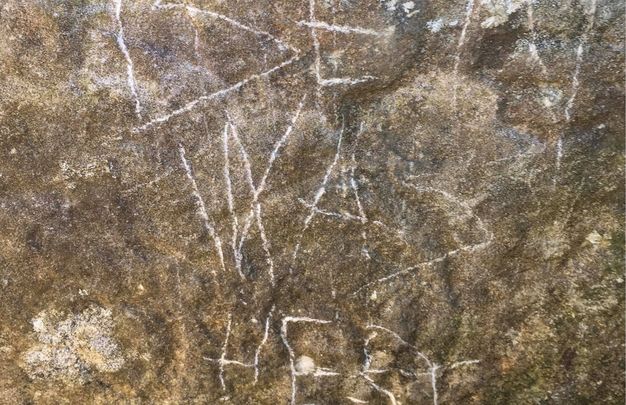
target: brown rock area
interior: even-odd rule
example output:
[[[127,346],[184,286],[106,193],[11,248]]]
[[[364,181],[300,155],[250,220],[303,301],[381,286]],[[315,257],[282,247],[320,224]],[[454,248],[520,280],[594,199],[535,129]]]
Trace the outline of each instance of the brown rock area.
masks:
[[[624,404],[624,298],[624,2],[619,0],[110,0],[0,0],[0,404]]]

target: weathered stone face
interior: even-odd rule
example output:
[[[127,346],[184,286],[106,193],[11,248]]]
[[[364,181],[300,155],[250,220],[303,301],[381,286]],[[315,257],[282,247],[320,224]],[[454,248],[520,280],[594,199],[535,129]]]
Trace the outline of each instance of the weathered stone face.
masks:
[[[4,1],[0,10],[0,403],[465,404],[624,403],[624,4],[616,0],[421,0],[90,1]]]

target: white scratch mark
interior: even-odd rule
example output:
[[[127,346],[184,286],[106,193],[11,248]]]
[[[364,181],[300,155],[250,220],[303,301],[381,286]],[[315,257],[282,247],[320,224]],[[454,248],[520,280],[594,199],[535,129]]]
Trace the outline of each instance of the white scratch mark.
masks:
[[[192,110],[197,106],[207,101],[219,98],[239,89],[251,81],[266,77],[279,70],[295,62],[300,59],[300,55],[297,55],[284,62],[266,71],[259,74],[255,74],[228,87],[210,94],[202,96],[188,103],[182,107],[167,114],[151,120],[140,126],[133,129],[133,132],[141,132],[155,125],[161,124],[168,121],[172,118],[188,112]]]
[[[346,396],[346,400],[347,399],[354,403],[360,404],[364,404],[368,403],[368,401],[360,400],[360,399],[349,396]]]
[[[259,30],[244,24],[230,17],[208,10],[195,7],[190,5],[180,4],[159,4],[154,6],[155,7],[161,9],[180,9],[184,8],[189,15],[200,14],[206,15],[211,17],[228,23],[236,27],[245,31],[250,32],[258,36],[264,37],[274,42],[283,50],[288,49],[297,53],[298,53],[298,50],[292,47],[284,41],[265,31]]]
[[[567,100],[566,107],[564,113],[565,118],[566,122],[570,122],[571,118],[571,114],[580,84],[579,81],[579,76],[581,68],[583,57],[583,52],[584,50],[582,42],[577,46],[576,59],[576,64],[574,73],[572,77],[572,84],[571,97]]]
[[[383,331],[391,335],[403,344],[413,349],[418,356],[419,357],[424,360],[428,367],[428,373],[430,376],[432,392],[433,392],[433,404],[438,405],[438,394],[436,386],[437,372],[440,366],[435,363],[430,361],[428,357],[414,346],[405,341],[399,334],[383,326],[372,324],[370,324],[365,328]],[[370,383],[373,387],[373,381],[363,373],[362,374]],[[384,390],[380,387],[374,387],[384,393],[387,390]],[[366,345],[367,345],[371,339],[366,340]],[[391,399],[390,395],[386,394]]]
[[[589,19],[585,32],[583,33],[576,51],[576,64],[572,79],[572,84],[571,95],[566,104],[564,115],[567,123],[569,123],[571,119],[571,114],[578,91],[580,85],[579,78],[582,62],[583,62],[584,48],[588,40],[589,33],[591,32],[595,23],[595,16],[597,8],[597,0],[592,0],[589,9],[585,11]]]
[[[227,325],[226,334],[219,363],[219,379],[223,390],[225,391],[226,389],[224,378],[224,367],[226,359],[226,355],[229,337],[230,337],[232,320],[232,314],[228,314],[228,321]]]
[[[131,194],[142,188],[150,187],[151,186],[157,183],[170,176],[174,171],[174,169],[168,169],[166,172],[158,176],[157,176],[152,180],[148,182],[139,184],[136,185],[127,189],[121,191],[121,193],[125,195],[130,194]]]
[[[467,360],[465,361],[461,361],[453,363],[449,368],[449,369],[453,369],[464,366],[469,365],[477,364],[480,363],[480,360]]]
[[[317,319],[306,317],[293,317],[289,316],[282,319],[281,334],[281,339],[288,352],[291,372],[291,404],[296,405],[296,380],[298,374],[295,367],[295,354],[293,349],[288,342],[288,324],[291,322],[304,322],[322,324],[327,324],[332,322],[330,321]]]
[[[373,388],[387,396],[389,400],[392,405],[398,405],[398,403],[393,393],[390,391],[382,387],[377,384],[366,374],[362,373],[361,375]]]
[[[461,58],[462,49],[465,43],[466,36],[468,28],[471,23],[471,18],[473,13],[474,7],[474,0],[468,0],[466,6],[466,13],[465,20],[458,42],[453,71],[454,77],[455,82],[453,88],[453,105],[455,110],[457,110],[457,102],[458,80],[458,74]]]
[[[428,267],[441,262],[449,258],[466,252],[473,253],[477,251],[482,250],[491,245],[493,241],[494,237],[493,233],[486,227],[482,219],[474,213],[471,207],[465,202],[459,199],[446,191],[433,188],[414,185],[403,182],[403,185],[413,188],[419,192],[429,192],[441,194],[446,199],[459,207],[464,211],[466,216],[473,217],[476,221],[478,226],[484,234],[484,240],[478,243],[464,245],[456,249],[447,252],[441,256],[431,260],[425,261],[365,284],[352,294],[356,294],[365,289],[373,285],[386,282],[406,274],[413,272],[418,269]]]
[[[390,403],[393,405],[397,405],[397,400],[392,392],[380,386],[374,382],[368,374],[371,370],[370,369],[372,358],[371,354],[369,353],[368,346],[370,341],[378,335],[374,332],[365,340],[363,349],[364,355],[364,363],[361,372],[358,374],[362,377],[367,381],[369,385],[377,391],[382,393],[389,398]],[[392,332],[387,329],[380,327],[382,330]],[[368,329],[371,329],[368,325]]]
[[[185,10],[188,17],[193,27],[194,33],[194,54],[196,58],[200,57],[199,51],[200,45],[199,31],[195,20],[194,15],[189,9],[190,8],[186,8]]]
[[[135,112],[138,117],[141,118],[141,112],[142,108],[139,99],[134,73],[134,66],[124,39],[124,32],[121,17],[122,0],[114,0],[115,8],[115,17],[118,28],[118,32],[116,36],[118,45],[125,58],[127,66],[127,80],[130,90],[135,102]]]
[[[346,213],[341,213],[324,210],[320,209],[317,207],[301,198],[298,198],[298,202],[299,202],[306,207],[313,211],[317,214],[321,215],[335,218],[347,221],[355,221],[362,222],[362,218],[358,216],[345,212]]]
[[[221,386],[224,391],[226,390],[225,379],[224,381],[225,366],[228,365],[238,366],[246,368],[252,368],[253,365],[234,360],[226,359],[228,343],[231,331],[232,321],[232,312],[228,316],[228,321],[226,330],[225,339],[222,348],[222,353],[219,359],[215,359],[204,357],[205,360],[217,363],[219,368],[219,379]]]
[[[393,336],[404,345],[408,346],[413,349],[414,349],[418,356],[425,361],[427,365],[431,368],[433,367],[433,363],[429,360],[427,356],[420,351],[413,345],[410,344],[405,340],[397,333],[385,327],[378,325],[373,324],[369,324],[365,329],[371,329],[383,331]]]
[[[303,372],[296,372],[296,376],[310,375],[314,377],[336,376],[341,374],[326,368],[316,368],[312,373],[307,371]]]
[[[262,348],[266,343],[268,339],[270,323],[273,311],[275,310],[273,306],[266,319],[264,331],[264,335],[260,343],[255,352],[254,361],[254,385],[256,385],[258,381],[259,373],[259,360]]]
[[[358,34],[372,36],[381,37],[390,35],[393,31],[383,32],[365,28],[329,24],[325,22],[311,21],[299,21],[296,25],[303,26],[315,29],[319,29],[334,32],[349,34],[353,33]]]
[[[318,103],[321,98],[321,88],[342,85],[354,85],[370,81],[371,80],[376,79],[376,77],[367,75],[360,78],[323,78],[321,74],[321,54],[320,45],[316,30],[318,27],[335,27],[338,31],[340,26],[330,25],[316,20],[315,11],[315,0],[309,0],[309,21],[305,22],[300,22],[309,27],[314,49],[315,56],[314,65],[314,71],[318,86],[316,93]],[[348,27],[341,27],[345,33],[347,29],[349,33]]]
[[[534,10],[532,1],[528,3],[527,10],[527,15],[528,27],[531,33],[531,39],[528,44],[529,50],[531,57],[540,67],[544,75],[548,74],[547,73],[547,69],[541,58],[539,54],[536,46],[537,36],[534,25],[534,19],[533,12]]]
[[[556,168],[558,172],[560,170],[561,162],[563,154],[563,144],[562,139],[560,136],[559,138],[556,145]]]
[[[268,264],[271,285],[274,285],[274,263],[270,251],[269,242],[267,238],[262,220],[261,206],[257,198],[253,200],[253,205],[256,222],[262,242],[262,247],[266,255],[266,260]],[[257,189],[254,184],[250,160],[249,156],[246,151],[244,146],[241,141],[239,136],[237,127],[229,116],[229,125],[234,138],[238,146],[244,162],[244,168],[246,173],[246,177],[253,197],[257,194]],[[236,255],[237,255],[236,259],[238,266],[238,270],[241,274],[241,249],[237,249]]]
[[[188,179],[192,186],[192,192],[195,199],[197,207],[205,228],[209,233],[214,242],[220,261],[221,266],[223,271],[226,271],[221,243],[221,241],[214,228],[209,218],[204,201],[200,193],[191,167],[189,162],[185,156],[185,150],[182,144],[179,144],[179,154]],[[215,277],[216,275],[215,270],[211,270]]]
[[[350,184],[353,191],[359,214],[361,224],[364,226],[367,222],[367,218],[362,205],[358,191],[358,186],[355,180],[355,172],[357,164],[355,154],[355,150],[352,151],[351,157],[350,180]],[[365,229],[362,229],[361,236],[363,241],[362,250],[363,255],[369,260],[371,260],[367,246],[368,243],[367,236]],[[355,139],[355,148],[363,132],[364,128],[363,122],[360,125],[359,131]]]
[[[256,204],[261,193],[264,191],[266,183],[274,163],[274,162],[278,157],[280,151],[286,143],[294,129],[300,115],[305,104],[306,98],[306,93],[300,101],[296,110],[287,128],[279,140],[275,143],[264,173],[253,195],[253,197],[247,217],[245,218],[243,227],[239,242],[238,250],[241,251],[244,243],[248,235],[252,220],[256,212]]]
[[[345,127],[345,121],[339,133],[336,151],[333,160],[326,170],[324,177],[320,186],[316,192],[311,205],[310,211],[307,217],[305,218],[303,227],[296,239],[297,241],[292,256],[292,267],[294,266],[299,252],[302,237],[304,233],[308,228],[316,213],[317,206],[320,200],[326,191],[326,186],[330,178],[335,167],[339,160],[344,129]]]
[[[232,191],[232,183],[230,173],[229,148],[229,139],[228,132],[229,124],[225,123],[223,133],[224,169],[223,169],[226,186],[227,198],[227,204],[231,220],[232,231],[231,246],[236,264],[236,268],[241,277],[245,277],[241,271],[241,266],[240,257],[238,254],[237,246],[238,232],[238,220],[234,208],[234,201]]]
[[[321,98],[321,80],[322,82],[321,73],[321,58],[320,45],[319,40],[317,36],[317,31],[311,28],[310,33],[313,43],[315,56],[314,65],[314,71],[316,76],[317,84],[318,84],[316,93],[317,97],[317,103]],[[315,11],[315,0],[309,0],[309,18],[310,22],[314,23],[316,22]]]
[[[559,177],[561,165],[563,154],[563,141],[562,137],[559,137],[556,144],[555,149],[555,173],[553,179],[553,188],[556,187],[557,182]]]

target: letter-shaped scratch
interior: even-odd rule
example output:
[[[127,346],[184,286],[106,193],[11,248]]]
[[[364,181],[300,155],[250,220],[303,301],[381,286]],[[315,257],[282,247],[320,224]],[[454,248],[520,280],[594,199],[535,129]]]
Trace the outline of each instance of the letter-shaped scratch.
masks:
[[[339,85],[354,85],[376,79],[376,77],[367,75],[360,78],[323,78],[321,74],[321,56],[320,43],[317,34],[317,29],[330,29],[331,31],[347,33],[357,33],[364,34],[369,31],[371,36],[375,31],[359,28],[330,25],[316,20],[315,11],[315,0],[309,0],[309,21],[306,22],[302,21],[298,24],[309,26],[310,30],[310,34],[313,42],[315,56],[314,65],[314,71],[318,86],[317,89],[317,100],[321,99],[321,88]]]
[[[256,218],[257,228],[258,228],[262,243],[262,247],[266,255],[266,260],[269,267],[270,283],[274,286],[274,263],[270,251],[270,246],[265,231],[262,219],[261,206],[257,197],[253,202],[254,213]],[[244,162],[244,166],[246,173],[246,177],[253,197],[257,194],[257,189],[254,184],[251,167],[250,159],[242,143],[238,134],[238,129],[229,115],[229,125],[234,139],[238,146]],[[241,269],[241,250],[237,248],[236,255],[236,262],[238,267],[238,271],[242,274]]]
[[[288,340],[288,324],[291,322],[302,322],[322,324],[332,323],[330,321],[317,319],[306,317],[293,317],[289,316],[282,319],[281,336],[282,341],[288,352],[291,374],[291,405],[296,405],[296,382],[298,374],[295,367],[295,353]]]
[[[292,267],[294,266],[299,252],[302,238],[316,214],[316,209],[320,200],[326,191],[326,186],[331,176],[333,171],[339,160],[344,129],[345,127],[345,122],[344,122],[340,131],[337,144],[336,152],[332,162],[328,167],[321,184],[314,196],[308,216],[304,219],[304,224],[302,229],[296,238],[296,244],[292,256]]]
[[[135,112],[138,117],[141,118],[141,105],[139,99],[134,73],[134,69],[133,62],[131,58],[124,39],[124,32],[121,17],[122,0],[114,0],[115,11],[115,15],[118,31],[116,37],[118,45],[125,58],[127,66],[127,80],[130,90],[135,102]]]
[[[226,389],[224,378],[224,364],[226,359],[226,355],[228,344],[229,337],[231,332],[232,318],[232,314],[229,314],[228,319],[226,334],[222,350],[222,354],[219,360],[219,379],[223,390],[225,391]]]
[[[414,346],[410,344],[403,339],[395,332],[387,328],[377,325],[371,324],[365,328],[371,330],[371,329],[378,330],[385,332],[391,335],[404,345],[408,346],[416,352],[419,358],[421,358],[427,364],[428,368],[428,373],[431,379],[431,386],[433,394],[433,404],[436,405],[438,404],[438,394],[436,386],[437,371],[440,366],[435,363],[430,361],[428,357]],[[373,381],[369,380],[371,385],[374,387]],[[380,388],[381,392],[385,391],[379,387],[376,389]],[[395,403],[395,397],[392,401],[392,403]],[[393,395],[393,393],[391,397],[387,395],[391,399]]]
[[[203,103],[211,100],[218,99],[226,95],[239,89],[251,81],[266,77],[279,70],[294,63],[295,62],[300,59],[300,55],[297,55],[284,62],[262,73],[252,75],[247,78],[219,91],[206,95],[200,97],[194,100],[189,102],[182,107],[167,114],[153,119],[140,126],[133,129],[133,132],[141,132],[155,125],[158,125],[168,121],[172,118],[190,111]]]
[[[186,175],[192,186],[192,192],[196,201],[196,205],[204,226],[213,240],[217,251],[221,266],[223,271],[226,271],[221,243],[221,241],[214,228],[209,218],[204,201],[200,193],[190,164],[185,155],[185,150],[182,144],[179,144],[179,152],[180,158],[186,173]],[[215,270],[211,270],[215,277],[216,275]]]
[[[228,314],[228,319],[226,331],[225,338],[222,348],[222,353],[219,359],[204,358],[205,360],[218,363],[219,371],[219,380],[223,391],[227,390],[226,389],[225,380],[224,378],[225,368],[226,365],[234,365],[242,367],[249,368],[253,367],[253,365],[244,363],[238,361],[226,359],[228,343],[231,331],[232,321],[232,314]]]
[[[441,256],[434,259],[419,263],[368,283],[356,290],[353,294],[357,294],[364,289],[368,288],[373,285],[387,282],[403,275],[411,273],[418,269],[425,268],[436,264],[442,262],[448,258],[466,252],[473,253],[477,251],[482,250],[491,245],[493,241],[494,237],[493,233],[488,229],[481,218],[475,214],[469,204],[459,199],[446,191],[428,187],[419,186],[403,182],[403,185],[413,188],[418,192],[427,192],[439,194],[462,210],[467,217],[473,217],[476,221],[478,228],[484,233],[484,240],[478,243],[464,245],[456,249],[447,252]]]
[[[382,331],[392,336],[402,344],[412,349],[426,364],[428,368],[426,373],[419,373],[428,375],[430,378],[431,388],[433,396],[433,404],[438,405],[439,394],[437,388],[437,372],[441,369],[453,369],[477,364],[481,360],[468,360],[456,362],[449,366],[441,366],[432,361],[422,352],[418,350],[415,346],[410,344],[406,341],[397,333],[385,327],[379,325],[369,324],[365,329]],[[369,342],[377,336],[375,331],[365,340],[364,347],[364,363],[361,371],[359,375],[363,377],[373,388],[387,396],[392,404],[397,403],[393,393],[375,384],[368,374],[377,374],[386,372],[388,370],[370,370],[372,358],[368,349]],[[406,376],[417,376],[418,374],[407,372],[400,369],[400,373]]]
[[[155,4],[152,8],[165,9],[185,9],[187,13],[191,16],[198,14],[206,15],[213,18],[225,22],[245,31],[250,32],[256,35],[270,40],[276,43],[282,51],[283,50],[288,49],[294,52],[298,53],[299,51],[280,39],[267,32],[253,28],[238,21],[230,17],[208,10],[195,7],[190,5],[180,4],[162,4]]]
[[[264,173],[257,187],[253,194],[253,197],[247,217],[245,219],[239,243],[238,250],[240,253],[247,238],[251,224],[256,212],[256,204],[262,192],[264,191],[266,183],[274,163],[278,156],[280,151],[286,143],[294,129],[300,115],[305,104],[306,98],[306,93],[300,101],[298,106],[287,128],[281,138],[275,143]]]
[[[241,361],[231,360],[226,358],[229,338],[231,333],[232,319],[232,312],[228,317],[225,339],[222,348],[222,353],[219,359],[215,359],[204,357],[205,360],[217,363],[219,367],[219,379],[223,390],[226,390],[225,379],[224,381],[225,366],[230,365],[248,368],[254,368],[254,385],[257,385],[259,374],[259,360],[262,349],[268,340],[270,323],[274,307],[272,307],[266,319],[264,331],[264,335],[259,345],[255,351],[254,360],[252,364],[240,362]]]
[[[397,401],[394,394],[390,391],[376,384],[373,380],[368,374],[373,373],[377,373],[381,370],[370,370],[371,365],[372,357],[368,349],[369,342],[378,335],[374,332],[365,340],[363,349],[364,355],[364,361],[361,372],[358,374],[365,379],[371,387],[380,392],[389,398],[390,403],[393,405],[397,405]],[[356,402],[359,403],[364,403],[362,402]]]

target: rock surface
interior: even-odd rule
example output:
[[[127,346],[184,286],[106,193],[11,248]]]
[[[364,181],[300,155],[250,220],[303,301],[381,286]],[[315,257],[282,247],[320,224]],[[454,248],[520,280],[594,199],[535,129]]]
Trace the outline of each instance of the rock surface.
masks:
[[[0,404],[123,403],[170,404],[624,404],[624,3],[620,0],[202,0],[184,1],[2,0],[0,10]]]

